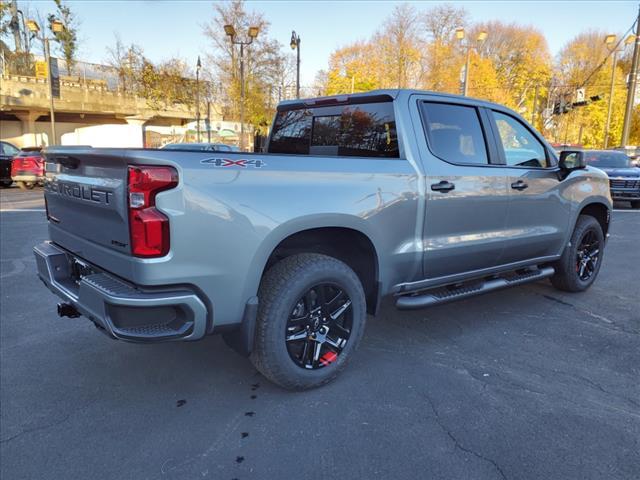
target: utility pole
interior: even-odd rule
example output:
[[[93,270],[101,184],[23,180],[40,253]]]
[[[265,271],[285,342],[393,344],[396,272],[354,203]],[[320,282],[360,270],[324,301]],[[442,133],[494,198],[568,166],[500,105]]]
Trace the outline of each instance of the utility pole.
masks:
[[[49,98],[50,98],[50,125],[52,138],[49,144],[54,146],[56,142],[55,115],[54,110],[53,83],[53,79],[51,65],[51,60],[49,39],[43,35],[43,39],[45,51],[47,68],[48,70]]]
[[[244,43],[240,43],[240,71],[241,93],[240,118],[240,126],[241,130],[240,143],[240,150],[244,152],[245,142],[244,127],[245,105],[245,90],[244,67]]]
[[[613,55],[612,62],[612,70],[608,103],[607,117],[606,120],[604,136],[604,149],[608,149],[609,139],[609,133],[611,117],[614,92],[614,87],[615,75],[617,63],[617,55],[618,51],[614,50],[612,54]]]
[[[47,38],[45,32],[40,30],[40,27],[36,21],[31,19],[26,22],[29,30],[32,33],[36,36],[41,32],[41,37],[43,44],[47,69],[47,74],[49,87],[50,107],[50,114],[51,138],[48,145],[55,145],[56,140],[54,101],[53,77],[52,64],[50,52],[49,38]],[[63,32],[65,28],[64,24],[60,21],[56,19],[52,19],[50,27],[54,35]],[[56,69],[56,77],[58,75]]]
[[[211,144],[211,135],[210,116],[210,100],[208,97],[207,102],[207,142]]]
[[[13,34],[14,38],[15,47],[15,51],[19,53],[23,51],[22,41],[20,33],[20,24],[18,18],[18,11],[16,0],[9,1],[9,8],[11,19],[9,23],[9,27]]]
[[[290,42],[290,48],[297,50],[296,85],[296,98],[299,99],[300,97],[300,48],[301,40],[299,35],[293,30]]]
[[[532,107],[531,123],[534,128],[535,128],[535,122],[538,105],[539,85],[540,84],[536,84],[535,87],[534,94],[533,109]]]
[[[199,77],[201,66],[201,60],[199,55],[197,59],[196,74],[196,142],[200,144],[200,92]]]
[[[630,76],[630,80],[628,89],[623,128],[621,140],[621,146],[625,147],[628,143],[636,89],[638,72],[638,64],[640,53],[640,5],[638,15],[636,22],[636,31]]]

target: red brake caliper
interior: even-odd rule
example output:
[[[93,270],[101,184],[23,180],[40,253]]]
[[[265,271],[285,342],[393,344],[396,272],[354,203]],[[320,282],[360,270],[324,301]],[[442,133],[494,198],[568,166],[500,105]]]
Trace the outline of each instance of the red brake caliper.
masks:
[[[336,360],[338,355],[337,353],[330,351],[329,351],[320,357],[319,362],[324,366],[328,366],[328,365]]]

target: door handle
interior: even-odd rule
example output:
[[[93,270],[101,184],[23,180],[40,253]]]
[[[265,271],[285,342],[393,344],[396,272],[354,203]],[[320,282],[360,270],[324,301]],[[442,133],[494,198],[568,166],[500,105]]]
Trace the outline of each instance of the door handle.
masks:
[[[523,190],[527,188],[528,188],[528,184],[527,184],[522,180],[518,180],[518,181],[511,184],[511,188],[514,189],[519,190]]]
[[[431,190],[435,191],[448,192],[455,189],[455,185],[453,183],[446,181],[443,180],[438,183],[434,184],[431,185]]]

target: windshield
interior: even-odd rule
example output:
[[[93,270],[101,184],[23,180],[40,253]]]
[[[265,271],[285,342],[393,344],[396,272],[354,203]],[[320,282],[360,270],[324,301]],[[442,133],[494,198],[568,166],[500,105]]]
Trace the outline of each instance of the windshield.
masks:
[[[585,152],[586,163],[592,166],[608,168],[627,168],[632,166],[628,157],[624,153],[616,152]]]

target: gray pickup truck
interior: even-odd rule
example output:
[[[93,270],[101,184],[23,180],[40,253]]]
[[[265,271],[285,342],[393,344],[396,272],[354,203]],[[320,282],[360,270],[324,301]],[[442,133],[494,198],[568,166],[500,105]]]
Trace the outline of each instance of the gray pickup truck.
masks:
[[[46,201],[50,240],[35,247],[38,274],[47,287],[62,298],[57,313],[67,317],[86,316],[102,331],[116,339],[139,342],[198,339],[220,332],[231,346],[249,358],[263,375],[285,388],[300,389],[318,386],[332,380],[353,354],[363,334],[367,314],[376,315],[382,296],[393,296],[397,309],[416,309],[547,278],[560,290],[583,291],[593,283],[601,266],[612,206],[607,175],[585,164],[582,152],[563,151],[559,159],[546,141],[517,114],[502,106],[464,97],[410,90],[386,90],[361,94],[283,102],[278,107],[265,154],[139,149],[95,149],[88,147],[56,147],[46,150]]]

